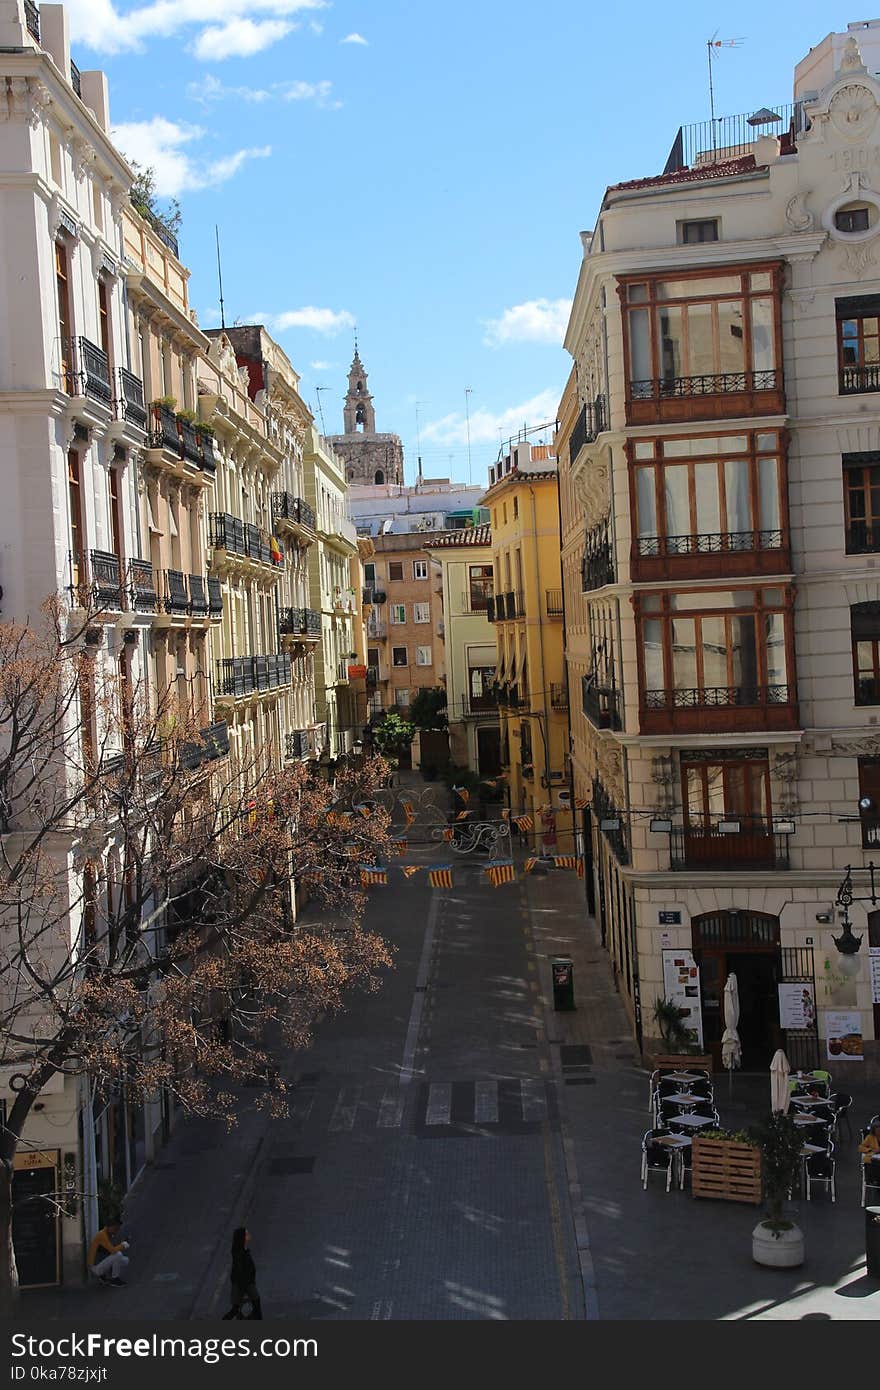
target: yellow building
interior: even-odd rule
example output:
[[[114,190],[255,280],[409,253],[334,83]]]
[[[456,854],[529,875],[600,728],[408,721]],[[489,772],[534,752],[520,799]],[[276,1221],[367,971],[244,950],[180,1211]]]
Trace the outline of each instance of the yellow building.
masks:
[[[533,816],[532,842],[558,853],[574,853],[569,793],[567,691],[564,660],[557,465],[551,447],[518,442],[490,470],[490,487],[480,503],[490,509],[495,594],[489,610],[497,640],[497,685],[503,760],[509,767],[510,808]]]

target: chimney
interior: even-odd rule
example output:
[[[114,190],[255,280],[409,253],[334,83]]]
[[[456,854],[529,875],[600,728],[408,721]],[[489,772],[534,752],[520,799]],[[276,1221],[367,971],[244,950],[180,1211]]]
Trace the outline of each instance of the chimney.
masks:
[[[23,6],[23,0],[0,0],[0,50],[11,49],[17,49],[27,46],[32,41],[26,27]]]
[[[106,74],[99,70],[81,72],[81,93],[83,102],[93,113],[98,123],[105,132],[109,132],[109,92]]]
[[[70,84],[70,46],[69,25],[67,13],[63,5],[44,5],[40,9],[41,44],[44,50],[49,53],[66,82]]]

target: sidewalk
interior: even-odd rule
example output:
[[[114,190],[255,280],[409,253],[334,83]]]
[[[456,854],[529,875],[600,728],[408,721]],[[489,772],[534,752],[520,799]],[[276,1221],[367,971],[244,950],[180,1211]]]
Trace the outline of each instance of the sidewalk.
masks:
[[[751,1261],[751,1233],[762,1209],[736,1203],[691,1198],[689,1187],[667,1194],[656,1176],[644,1192],[639,1177],[641,1138],[649,1126],[649,1075],[642,1067],[596,923],[587,916],[582,883],[571,873],[554,871],[539,879],[527,878],[530,913],[544,1001],[545,1028],[560,1089],[576,1228],[589,1315],[604,1319],[877,1319],[880,1315],[880,1284],[865,1275],[864,1213],[860,1203],[858,1143],[843,1132],[837,1148],[837,1203],[816,1188],[813,1202],[796,1201],[794,1214],[806,1237],[806,1262],[800,1270],[765,1270]],[[723,1123],[735,1129],[754,1122],[769,1106],[769,1076],[736,1074],[730,1095],[727,1075],[715,1077],[716,1102]],[[575,1013],[553,1012],[549,960],[555,955],[570,955],[574,962]],[[853,1134],[880,1106],[876,1088],[855,1087],[848,1079],[843,1087],[855,1096],[851,1114]]]

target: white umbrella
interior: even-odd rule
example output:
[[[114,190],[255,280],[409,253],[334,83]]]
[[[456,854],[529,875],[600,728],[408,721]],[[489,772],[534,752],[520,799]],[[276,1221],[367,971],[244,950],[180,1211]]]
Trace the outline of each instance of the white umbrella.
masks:
[[[780,1049],[775,1053],[770,1066],[771,1094],[771,1111],[787,1113],[789,1108],[790,1100],[790,1090],[789,1083],[790,1065],[784,1051]]]
[[[722,1038],[721,1053],[722,1062],[729,1074],[729,1088],[732,1093],[732,1070],[741,1066],[742,1058],[741,1042],[737,1029],[740,1011],[737,978],[734,973],[729,973],[724,990],[723,1003],[725,1030]]]

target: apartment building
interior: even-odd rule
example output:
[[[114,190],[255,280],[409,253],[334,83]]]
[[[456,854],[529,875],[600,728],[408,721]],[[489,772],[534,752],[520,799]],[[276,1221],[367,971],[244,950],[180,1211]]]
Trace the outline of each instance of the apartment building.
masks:
[[[424,548],[421,534],[387,534],[373,537],[374,554],[364,567],[365,590],[373,604],[366,624],[370,712],[392,709],[405,714],[418,690],[443,685],[445,678],[444,618],[441,571],[438,561]]]
[[[575,369],[560,408],[559,438],[569,685],[580,706],[571,712],[573,771],[599,921],[637,1036],[650,1043],[655,999],[678,1001],[697,1041],[719,1054],[724,983],[734,973],[739,985],[744,1065],[762,1067],[781,1044],[794,1064],[830,1059],[837,1083],[877,1068],[880,1015],[871,986],[867,944],[880,945],[880,913],[860,901],[849,910],[862,949],[843,953],[837,893],[850,865],[857,898],[868,892],[866,868],[879,840],[880,610],[872,488],[880,482],[880,274],[875,260],[880,202],[873,188],[880,106],[880,22],[825,37],[795,70],[793,103],[678,131],[664,172],[607,188],[594,232],[582,234],[583,258],[566,339]],[[806,991],[815,1007],[800,1016],[790,1003]]]
[[[508,753],[510,806],[531,815],[534,828],[528,834],[534,844],[573,854],[568,757],[568,702],[563,650],[563,601],[560,561],[559,514],[556,459],[551,447],[520,440],[511,444],[489,471],[489,487],[481,501],[491,515],[492,563],[487,569],[497,585],[487,604],[486,615],[494,625],[497,647],[496,671],[491,691],[498,702],[502,747]]]
[[[485,508],[480,506],[482,487],[456,483],[446,478],[424,478],[420,475],[414,485],[391,483],[350,483],[349,500],[351,514],[360,535],[374,536],[391,533],[417,532],[428,533],[467,528],[489,520]]]

